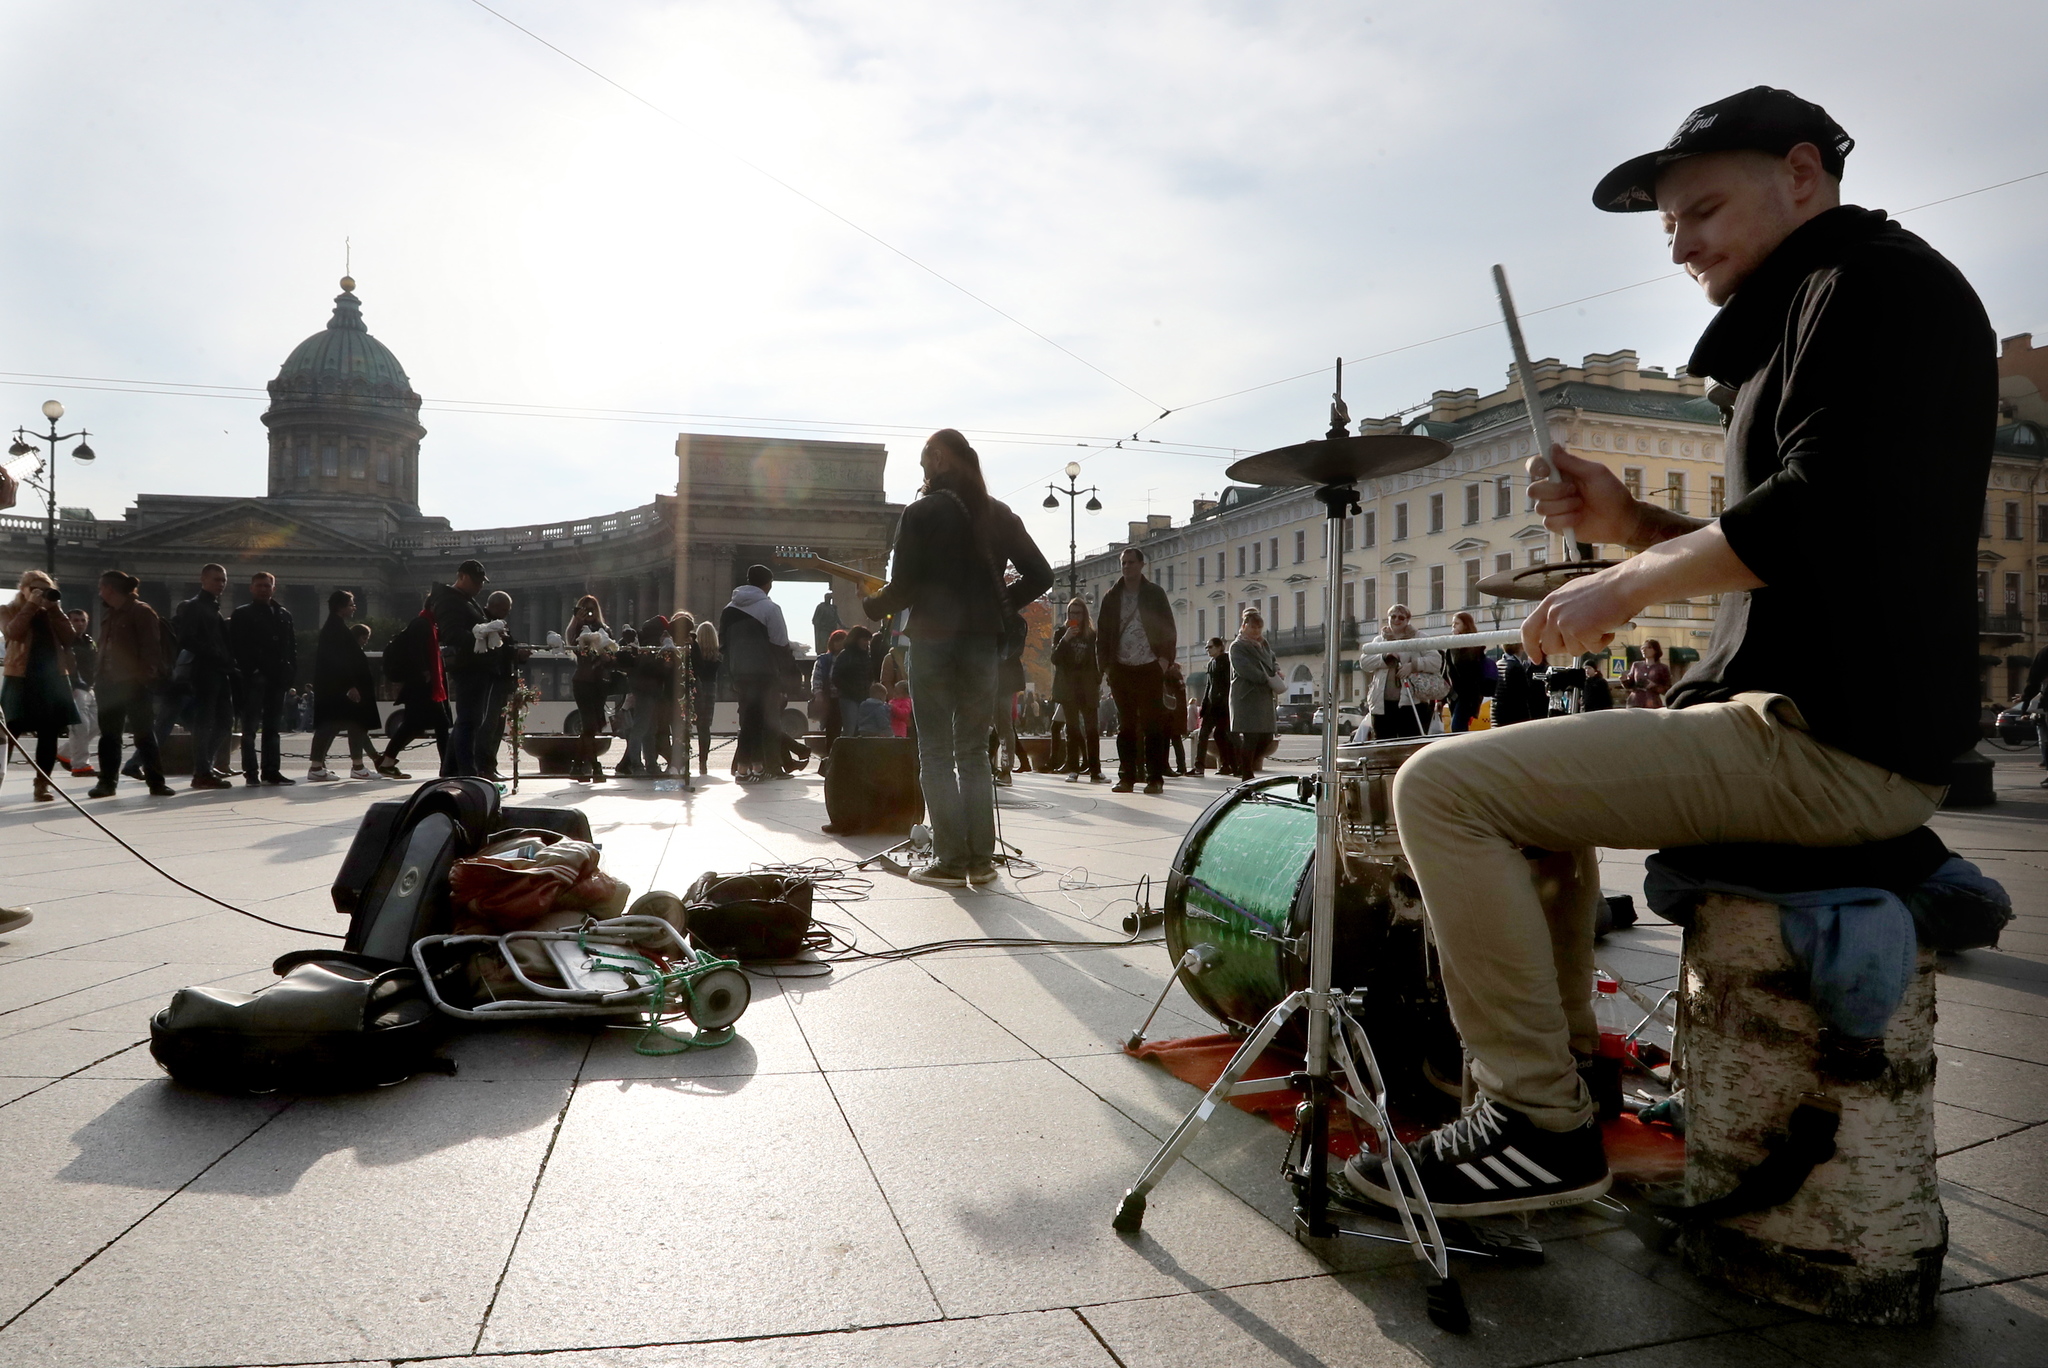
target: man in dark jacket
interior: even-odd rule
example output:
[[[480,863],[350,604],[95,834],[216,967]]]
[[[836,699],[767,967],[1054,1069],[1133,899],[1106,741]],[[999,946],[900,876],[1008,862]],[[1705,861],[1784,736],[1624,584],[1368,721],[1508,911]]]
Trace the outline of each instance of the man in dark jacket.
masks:
[[[1168,745],[1162,703],[1165,666],[1177,659],[1177,629],[1165,591],[1145,577],[1146,557],[1138,547],[1126,547],[1120,558],[1122,577],[1102,598],[1098,616],[1096,645],[1098,661],[1116,702],[1120,725],[1117,735],[1119,776],[1111,791],[1128,793],[1141,778],[1147,794],[1162,793]]]
[[[1662,709],[1621,709],[1534,721],[1424,749],[1404,765],[1394,787],[1395,816],[1436,937],[1450,1006],[1481,1098],[1465,1118],[1415,1145],[1422,1186],[1449,1216],[1576,1204],[1609,1186],[1596,1116],[1573,1051],[1594,1049],[1598,1030],[1586,994],[1601,885],[1595,847],[1653,849],[1711,841],[1847,847],[1909,834],[1936,812],[1954,756],[1974,744],[1978,715],[1975,579],[1978,530],[1991,454],[1997,386],[1993,331],[1975,293],[1949,261],[1880,213],[1840,204],[1840,179],[1852,140],[1823,110],[1785,91],[1757,87],[1692,113],[1666,147],[1616,167],[1594,193],[1603,210],[1658,210],[1673,254],[1719,309],[1686,366],[1728,404],[1725,513],[1706,523],[1632,496],[1607,467],[1554,449],[1531,464],[1531,495],[1547,527],[1581,542],[1642,547],[1642,553],[1554,590],[1523,622],[1531,654],[1558,660],[1601,649],[1646,606],[1722,594],[1712,643]],[[1914,631],[1910,726],[1887,690],[1849,687],[1812,664],[1814,613],[1850,617],[1849,636]],[[1346,1171],[1371,1196],[1390,1195],[1370,1159]]]
[[[453,731],[441,771],[442,776],[473,776],[492,766],[480,763],[477,744],[490,705],[493,683],[488,650],[473,632],[488,620],[476,597],[488,579],[482,562],[472,559],[460,563],[453,584],[434,584],[428,601],[438,632],[445,685],[455,713]]]
[[[173,675],[182,673],[190,689],[193,762],[191,789],[227,788],[229,777],[216,769],[217,757],[232,725],[233,687],[236,665],[219,602],[228,578],[224,566],[209,563],[200,570],[199,591],[176,608],[172,625],[180,653]]]
[[[949,888],[994,881],[994,783],[986,749],[994,715],[998,664],[1007,619],[1052,586],[1052,570],[1012,509],[988,496],[975,450],[958,430],[943,429],[929,437],[920,456],[927,492],[906,510],[899,524],[890,581],[862,607],[875,620],[908,608],[910,686],[923,792],[933,834],[934,860],[909,876],[918,882]],[[1014,565],[1020,578],[1005,585],[1004,570]]]
[[[295,782],[282,774],[280,733],[285,692],[292,684],[296,670],[296,640],[292,617],[275,598],[276,580],[269,572],[257,572],[250,580],[251,601],[235,608],[229,623],[229,636],[238,674],[244,784],[290,785]],[[261,762],[259,768],[257,738],[261,730]]]

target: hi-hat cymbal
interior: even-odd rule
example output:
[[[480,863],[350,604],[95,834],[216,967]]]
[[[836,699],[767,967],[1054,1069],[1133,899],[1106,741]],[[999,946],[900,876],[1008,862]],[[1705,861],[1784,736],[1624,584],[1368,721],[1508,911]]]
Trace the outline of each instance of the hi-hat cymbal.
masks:
[[[1532,566],[1518,571],[1496,573],[1480,579],[1476,587],[1480,593],[1497,598],[1537,601],[1546,597],[1554,590],[1569,582],[1620,563],[1613,560],[1573,560]]]
[[[1452,452],[1449,444],[1435,438],[1399,433],[1321,439],[1259,453],[1236,462],[1225,472],[1231,481],[1255,485],[1317,487],[1362,479],[1404,473],[1446,458]]]

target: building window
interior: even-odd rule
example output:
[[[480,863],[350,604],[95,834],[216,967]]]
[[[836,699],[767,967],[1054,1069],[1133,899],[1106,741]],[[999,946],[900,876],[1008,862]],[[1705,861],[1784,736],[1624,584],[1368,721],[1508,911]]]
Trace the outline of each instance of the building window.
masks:
[[[1279,538],[1276,536],[1268,539],[1268,554],[1267,561],[1269,568],[1276,569],[1280,563]]]
[[[1196,557],[1195,566],[1197,577],[1196,583],[1198,588],[1206,582],[1206,556]]]
[[[1979,571],[1976,576],[1977,584],[1977,599],[1980,616],[1989,613],[1990,583],[1990,571]]]
[[[1294,560],[1298,565],[1306,560],[1306,530],[1297,530],[1294,534]]]
[[[1376,546],[1377,538],[1376,511],[1366,511],[1361,515],[1362,545],[1368,549]]]
[[[1709,516],[1718,517],[1726,508],[1726,480],[1724,476],[1709,476]]]
[[[1279,622],[1280,600],[1278,595],[1274,595],[1269,598],[1266,618],[1269,629],[1277,630]]]
[[[1197,638],[1198,642],[1205,644],[1209,635],[1206,624],[1206,609],[1198,609],[1197,616]]]
[[[1396,574],[1394,578],[1394,603],[1405,606],[1409,605],[1410,593],[1410,574],[1404,571]]]
[[[1397,541],[1406,539],[1408,535],[1408,503],[1401,502],[1394,505],[1394,523],[1393,540]]]
[[[1495,573],[1507,573],[1513,570],[1513,553],[1498,553],[1495,557]]]
[[[2037,575],[2036,580],[2036,595],[2037,617],[2043,621],[2048,621],[2048,575]]]
[[[1476,524],[1480,519],[1480,487],[1476,484],[1467,484],[1464,489],[1464,521],[1466,525]]]
[[[1262,548],[1260,543],[1254,542],[1251,546],[1251,573],[1256,574],[1261,571],[1262,564],[1261,560]]]
[[[1438,534],[1444,530],[1445,520],[1444,496],[1440,493],[1429,495],[1429,532]]]
[[[1363,582],[1362,615],[1364,619],[1376,621],[1379,615],[1377,599],[1377,577],[1368,577]]]
[[[1528,563],[1532,566],[1546,564],[1548,559],[1548,551],[1547,546],[1537,546],[1531,548],[1528,553]]]
[[[323,442],[321,449],[321,474],[326,477],[338,477],[340,472],[339,448],[334,442]]]
[[[1429,612],[1440,613],[1445,609],[1445,567],[1440,564],[1429,567]]]
[[[1297,591],[1294,595],[1294,625],[1298,630],[1306,627],[1306,596],[1305,591]]]
[[[349,476],[353,479],[366,479],[368,475],[368,455],[367,448],[359,444],[351,446],[349,453]]]
[[[1638,467],[1625,467],[1622,476],[1625,489],[1629,496],[1636,499],[1641,499],[1643,490],[1643,470]]]
[[[1684,514],[1687,510],[1686,474],[1681,471],[1667,472],[1667,485],[1665,490],[1668,507],[1672,510]]]
[[[391,461],[390,454],[386,451],[380,451],[377,456],[376,468],[377,472],[378,483],[389,484],[391,480]]]
[[[1347,623],[1355,622],[1355,583],[1347,581],[1343,586],[1342,609],[1343,620]]]
[[[2019,573],[2008,572],[2004,576],[2004,615],[2016,625],[2021,615],[2021,577]]]
[[[1237,548],[1237,572],[1239,577],[1245,576],[1247,572],[1247,548],[1242,545]]]
[[[2009,501],[2004,504],[2004,539],[2017,541],[2022,539],[2021,524],[2021,505],[2017,502]]]
[[[309,439],[301,437],[296,444],[296,472],[299,477],[311,477],[313,473],[313,452]]]
[[[1165,567],[1166,579],[1165,589],[1170,593],[1175,590],[1175,577],[1176,565],[1170,564]]]
[[[1481,562],[1477,557],[1464,561],[1465,588],[1462,607],[1470,608],[1479,606],[1480,600],[1479,581],[1481,577]]]
[[[1226,553],[1219,550],[1216,554],[1217,566],[1216,576],[1221,583],[1226,577]]]
[[[1347,517],[1342,520],[1341,547],[1342,551],[1348,553],[1354,549],[1354,541],[1355,527],[1353,519]]]
[[[1508,476],[1500,476],[1495,479],[1495,506],[1494,517],[1499,518],[1509,517],[1512,513],[1512,479]]]

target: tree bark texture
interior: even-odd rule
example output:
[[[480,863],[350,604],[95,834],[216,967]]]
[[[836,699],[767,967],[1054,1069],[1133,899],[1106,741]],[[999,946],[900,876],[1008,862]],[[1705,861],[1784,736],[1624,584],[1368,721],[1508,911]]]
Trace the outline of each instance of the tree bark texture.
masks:
[[[1815,1168],[1791,1200],[1778,1207],[1688,1228],[1680,1247],[1688,1270],[1755,1297],[1811,1313],[1862,1324],[1909,1325],[1931,1315],[1947,1244],[1947,1222],[1938,1196],[1933,1128],[1934,952],[1921,948],[1916,973],[1886,1032],[1886,1070],[1871,1083],[1841,1083],[1816,1074],[1819,1020],[1807,997],[1807,984],[1785,948],[1776,905],[1723,896],[1706,898],[1685,940],[1681,993],[1687,1037],[1683,1056],[1687,1114],[1686,1197],[1689,1205],[1724,1195],[1766,1154],[1765,1141],[1782,1133],[1801,1093],[1823,1092],[1843,1104],[1834,1158]]]

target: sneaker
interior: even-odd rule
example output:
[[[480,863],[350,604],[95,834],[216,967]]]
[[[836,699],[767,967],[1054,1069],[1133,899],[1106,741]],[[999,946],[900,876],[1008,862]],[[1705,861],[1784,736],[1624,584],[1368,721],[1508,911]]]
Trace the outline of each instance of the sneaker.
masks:
[[[412,778],[410,774],[399,769],[395,765],[387,762],[377,766],[378,772],[384,777],[391,780],[408,780]]]
[[[257,787],[262,786],[263,781],[256,775],[252,773],[244,776],[244,780],[245,786],[252,787]]]
[[[1079,783],[1082,776],[1080,772],[1075,771],[1069,773],[1066,777],[1066,782],[1071,783]]]
[[[996,786],[1003,787],[1013,787],[1012,770],[997,770],[993,781]]]
[[[990,884],[996,882],[998,877],[998,872],[994,864],[990,863],[969,869],[966,879],[969,884],[977,886]]]
[[[1606,1193],[1612,1184],[1597,1119],[1564,1133],[1544,1130],[1520,1112],[1483,1097],[1459,1119],[1420,1138],[1409,1147],[1425,1194],[1439,1217],[1470,1218],[1582,1204]],[[1394,1199],[1383,1178],[1381,1158],[1363,1152],[1346,1163],[1343,1174],[1353,1188],[1380,1204],[1392,1206]]]
[[[210,772],[204,775],[194,777],[189,786],[193,790],[207,790],[226,789],[232,786],[230,782]]]
[[[274,773],[262,776],[261,783],[267,786],[293,786],[296,781],[279,773]]]
[[[1115,793],[1130,793],[1134,791],[1134,783],[1127,779],[1121,779],[1112,786],[1111,791]]]
[[[117,789],[116,782],[105,779],[101,779],[86,795],[90,798],[103,798],[115,796]]]
[[[75,778],[96,777],[97,773],[95,767],[89,764],[74,766],[70,772]]]
[[[368,766],[358,764],[352,767],[348,777],[357,780],[369,780],[378,777],[378,771]],[[316,777],[309,774],[309,778]]]
[[[965,887],[968,883],[967,875],[957,869],[934,863],[910,870],[907,877],[913,882],[929,886],[953,888]]]
[[[1145,785],[1143,792],[1148,795],[1156,795],[1163,794],[1164,789],[1163,782],[1158,779],[1153,779]]]
[[[168,797],[176,795],[176,790],[168,785],[161,783],[152,783],[148,789],[149,795],[155,797]]]
[[[0,934],[5,934],[30,924],[33,920],[33,913],[29,908],[0,907]]]
[[[341,776],[325,766],[310,768],[306,776],[308,781],[317,783],[334,782],[339,782]],[[353,776],[358,778],[367,777],[359,768]]]

